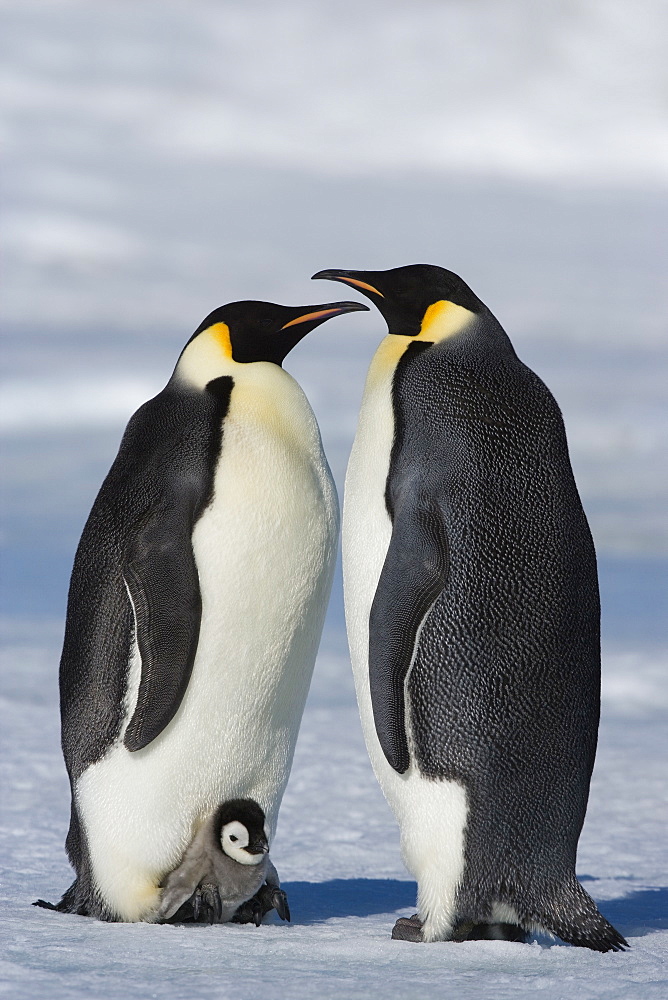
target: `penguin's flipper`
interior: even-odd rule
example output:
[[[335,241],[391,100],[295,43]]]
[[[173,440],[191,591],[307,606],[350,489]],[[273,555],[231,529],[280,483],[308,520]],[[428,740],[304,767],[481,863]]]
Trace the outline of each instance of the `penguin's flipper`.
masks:
[[[124,577],[132,603],[136,622],[136,637],[141,658],[141,676],[136,707],[125,733],[124,744],[129,751],[141,750],[159,735],[172,719],[179,707],[189,681],[197,648],[201,614],[201,598],[191,539],[191,525],[186,523],[181,511],[164,511],[146,523],[132,544],[124,570]]]
[[[404,773],[410,764],[404,713],[404,682],[412,660],[420,626],[447,582],[449,561],[447,533],[441,512],[433,503],[427,502],[395,512],[392,535],[370,612],[369,651],[369,673],[371,697],[376,730],[384,754],[391,766],[399,773]]]

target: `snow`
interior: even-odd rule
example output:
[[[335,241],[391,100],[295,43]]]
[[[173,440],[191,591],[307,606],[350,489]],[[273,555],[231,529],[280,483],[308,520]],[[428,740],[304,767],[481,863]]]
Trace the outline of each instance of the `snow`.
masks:
[[[668,995],[668,855],[665,836],[666,574],[668,564],[665,316],[666,144],[662,100],[666,7],[660,0],[508,1],[328,4],[317,0],[133,3],[128,0],[5,0],[1,4],[5,107],[4,346],[0,432],[4,472],[0,702],[3,782],[0,837],[3,954],[0,979],[11,997],[264,998],[403,996],[657,999]],[[58,743],[57,670],[69,570],[83,522],[133,408],[163,386],[191,329],[218,303],[244,297],[306,304],[332,298],[332,287],[308,280],[321,267],[387,267],[418,261],[440,263],[461,273],[504,323],[521,357],[543,377],[562,405],[577,479],[597,543],[603,602],[604,666],[600,745],[577,868],[585,886],[632,945],[629,953],[600,955],[541,939],[529,945],[494,942],[417,946],[388,939],[395,918],[413,912],[415,889],[400,861],[397,828],[372,774],[362,742],[346,649],[338,577],[272,855],[290,896],[293,925],[185,928],[103,924],[30,907],[33,898],[57,899],[72,877],[63,850],[70,798]],[[287,361],[313,403],[336,480],[341,488],[366,366],[382,329],[371,313],[340,317],[305,339]]]
[[[6,629],[3,671],[5,678],[3,743],[6,783],[13,791],[3,822],[4,910],[2,931],[7,941],[3,970],[11,996],[96,997],[262,997],[275,998],[431,995],[468,997],[628,998],[665,997],[668,938],[665,815],[659,807],[668,740],[662,727],[665,693],[659,656],[614,653],[605,657],[604,715],[589,811],[579,852],[579,875],[606,915],[629,938],[632,952],[602,955],[543,940],[527,945],[497,942],[417,946],[388,939],[395,917],[412,913],[416,890],[401,865],[395,824],[370,771],[362,742],[347,661],[326,647],[319,662],[272,853],[289,896],[295,923],[288,925],[184,928],[141,925],[108,925],[28,907],[38,895],[54,900],[68,883],[69,871],[61,849],[67,822],[67,783],[58,750],[55,663],[60,625],[43,623]],[[629,672],[638,681],[630,700],[627,694]]]

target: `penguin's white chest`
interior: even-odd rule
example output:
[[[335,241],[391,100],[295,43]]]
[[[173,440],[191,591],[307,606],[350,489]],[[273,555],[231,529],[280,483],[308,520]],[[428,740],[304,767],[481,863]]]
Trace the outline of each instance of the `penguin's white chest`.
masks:
[[[289,773],[299,725],[315,659],[331,583],[338,528],[337,500],[312,410],[297,383],[283,370],[269,364],[255,367],[254,380],[235,382],[223,428],[221,451],[215,475],[213,499],[195,526],[192,539],[203,604],[197,653],[187,691],[173,720],[146,749],[130,754],[122,744],[123,732],[101,761],[86,770],[76,787],[77,802],[87,835],[95,877],[102,894],[124,919],[141,919],[157,902],[156,882],[178,863],[198,826],[223,799],[253,797],[265,811],[270,832],[275,828],[277,812]],[[135,647],[126,701],[126,723],[135,708],[141,663]]]
[[[395,429],[395,423],[392,399],[392,381],[397,361],[405,349],[402,338],[387,337],[378,350],[369,369],[355,437],[347,470],[345,487],[342,544],[346,622],[359,709],[367,747],[375,773],[390,803],[394,807],[392,791],[402,779],[388,764],[377,739],[369,689],[369,614],[392,535],[392,523],[387,510],[385,496]]]
[[[385,499],[395,428],[392,385],[396,365],[406,347],[406,338],[388,336],[381,344],[371,364],[346,477],[343,524],[343,562],[346,621],[359,710],[367,748],[376,777],[400,825],[403,860],[419,884],[419,908],[426,937],[442,935],[449,925],[456,890],[464,868],[464,836],[467,814],[466,791],[457,783],[445,780],[436,781],[423,778],[412,756],[408,770],[400,775],[387,762],[376,733],[369,684],[369,615],[391,538],[392,526]],[[410,751],[411,744],[407,697],[406,724]]]

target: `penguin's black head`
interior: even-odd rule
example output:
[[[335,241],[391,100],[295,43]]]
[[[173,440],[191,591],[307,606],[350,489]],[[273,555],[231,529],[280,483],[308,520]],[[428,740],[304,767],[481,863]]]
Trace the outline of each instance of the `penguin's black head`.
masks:
[[[345,313],[368,309],[358,302],[338,302],[294,307],[259,301],[239,301],[222,306],[210,313],[200,325],[190,339],[189,344],[202,335],[213,339],[225,355],[237,363],[272,362],[281,366],[285,357],[304,336],[331,317]]]
[[[265,817],[263,810],[253,799],[238,799],[224,802],[218,809],[213,825],[214,830],[223,852],[232,859],[242,864],[253,865],[261,862],[269,847],[264,827]]]
[[[340,281],[358,289],[373,301],[387,322],[388,333],[431,340],[429,330],[433,330],[433,339],[440,339],[439,329],[448,328],[450,333],[466,324],[466,314],[473,315],[488,314],[487,308],[462,279],[454,273],[438,266],[422,264],[415,264],[382,271],[362,271],[331,269],[318,272],[312,277]]]

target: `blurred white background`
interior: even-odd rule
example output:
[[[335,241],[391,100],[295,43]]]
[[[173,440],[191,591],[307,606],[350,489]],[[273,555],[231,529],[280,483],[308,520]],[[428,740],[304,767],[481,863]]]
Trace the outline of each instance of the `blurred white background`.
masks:
[[[307,280],[315,270],[330,266],[380,268],[423,260],[459,271],[503,321],[521,356],[547,381],[564,409],[576,471],[601,555],[652,558],[644,580],[668,549],[661,497],[667,426],[659,395],[665,375],[667,134],[664,45],[668,10],[663,0],[455,0],[403,2],[145,2],[126,0],[4,0],[2,14],[4,190],[4,385],[1,427],[9,474],[6,504],[10,609],[24,614],[62,610],[69,564],[83,519],[132,409],[164,384],[185,338],[214,305],[242,297],[301,303],[330,299],[333,290]],[[363,373],[383,326],[373,313],[329,324],[299,347],[288,363],[311,397],[339,485],[354,427]]]

